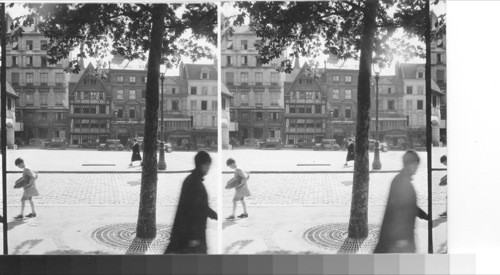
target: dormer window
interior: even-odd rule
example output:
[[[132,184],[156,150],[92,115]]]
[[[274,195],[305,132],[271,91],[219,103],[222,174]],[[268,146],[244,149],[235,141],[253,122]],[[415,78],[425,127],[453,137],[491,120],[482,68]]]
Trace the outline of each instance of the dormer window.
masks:
[[[417,73],[416,78],[419,79],[423,79],[424,77],[424,69],[420,68],[417,70]]]
[[[201,73],[201,79],[209,79],[209,71],[207,69],[203,69]]]

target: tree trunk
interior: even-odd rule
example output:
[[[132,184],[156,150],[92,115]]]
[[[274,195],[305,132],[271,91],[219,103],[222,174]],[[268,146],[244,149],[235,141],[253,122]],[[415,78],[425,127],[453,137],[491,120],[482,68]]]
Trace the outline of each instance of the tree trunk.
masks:
[[[145,121],[143,159],[141,188],[140,193],[140,202],[137,226],[137,237],[143,239],[156,238],[156,215],[157,177],[157,140],[159,97],[160,62],[162,53],[162,43],[165,27],[164,23],[166,11],[166,4],[156,4],[152,9],[152,21],[151,42],[148,60],[148,69],[146,89],[146,117]]]
[[[355,158],[351,208],[348,233],[348,237],[358,239],[366,238],[368,234],[368,206],[369,184],[369,144],[368,140],[370,124],[370,83],[374,37],[376,29],[376,18],[377,0],[367,0],[365,3],[363,22],[364,29],[362,35],[358,85],[357,104],[357,117],[355,147]]]

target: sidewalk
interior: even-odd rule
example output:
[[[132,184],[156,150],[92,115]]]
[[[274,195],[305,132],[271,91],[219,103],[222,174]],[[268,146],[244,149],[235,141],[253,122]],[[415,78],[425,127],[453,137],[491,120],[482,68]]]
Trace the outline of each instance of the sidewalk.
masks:
[[[9,254],[13,255],[26,254],[34,255],[39,254],[59,255],[66,254],[162,254],[168,243],[169,232],[174,218],[176,207],[172,206],[157,206],[157,237],[154,241],[146,243],[135,240],[135,226],[137,219],[138,207],[116,207],[98,206],[94,207],[84,206],[38,206],[36,209],[38,217],[34,218],[29,218],[19,221],[11,219],[19,213],[19,207],[9,207],[9,229],[8,233],[9,245]],[[209,220],[207,227],[207,240],[210,254],[217,253],[217,225],[215,221]],[[0,244],[4,241],[0,236]],[[28,210],[25,214],[29,213],[29,205]]]
[[[265,207],[254,206],[248,209],[249,218],[223,222],[222,253],[227,254],[323,254],[352,253],[367,254],[372,253],[373,249],[376,244],[378,231],[385,210],[383,206],[370,207],[368,220],[370,231],[368,239],[361,243],[346,241],[349,218],[349,207],[326,206],[298,207],[269,206]],[[434,253],[445,253],[447,249],[447,219],[436,218],[444,209],[444,205],[434,205]],[[417,253],[427,253],[427,221],[417,220],[416,233]],[[224,217],[228,216],[232,209],[224,207]],[[241,204],[238,209],[237,214],[241,213]]]

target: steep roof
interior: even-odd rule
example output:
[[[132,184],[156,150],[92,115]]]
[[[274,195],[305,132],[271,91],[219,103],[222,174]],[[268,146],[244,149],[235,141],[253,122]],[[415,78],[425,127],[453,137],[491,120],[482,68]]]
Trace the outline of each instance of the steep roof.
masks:
[[[227,97],[233,97],[233,96],[228,89],[224,83],[222,83],[221,90],[221,95]]]
[[[191,80],[201,80],[201,73],[204,68],[209,69],[209,80],[216,80],[218,79],[217,72],[217,68],[213,65],[215,64],[183,64],[185,73],[186,79]]]
[[[406,79],[417,79],[417,70],[419,67],[423,67],[425,70],[425,64],[417,63],[399,63],[400,68],[402,75],[403,78]]]
[[[6,89],[9,96],[17,98],[19,97],[15,91],[9,83],[7,81],[6,85]]]

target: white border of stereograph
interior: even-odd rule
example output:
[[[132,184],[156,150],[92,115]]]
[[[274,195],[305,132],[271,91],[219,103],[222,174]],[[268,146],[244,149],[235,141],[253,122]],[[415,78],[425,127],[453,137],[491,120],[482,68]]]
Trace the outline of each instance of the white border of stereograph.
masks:
[[[217,23],[218,21],[217,30],[217,38],[218,44],[216,48],[217,56],[217,63],[218,85],[218,97],[217,101],[218,117],[218,127],[217,131],[218,139],[218,151],[217,158],[219,171],[217,171],[217,199],[217,206],[218,220],[217,224],[218,234],[218,254],[222,254],[223,249],[222,218],[223,220],[222,207],[223,200],[222,197],[223,193],[222,184],[222,176],[221,172],[223,169],[222,152],[223,154],[222,143],[222,82],[221,78],[222,74],[221,69],[221,40],[221,2],[217,2]]]

